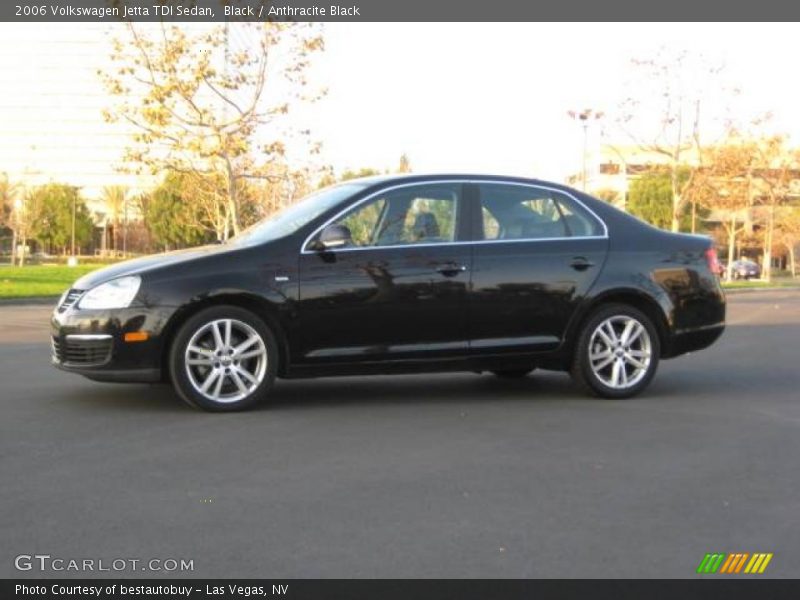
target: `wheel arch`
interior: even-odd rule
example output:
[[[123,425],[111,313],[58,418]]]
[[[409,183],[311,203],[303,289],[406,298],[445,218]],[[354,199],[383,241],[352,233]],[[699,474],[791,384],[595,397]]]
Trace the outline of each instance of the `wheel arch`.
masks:
[[[598,308],[611,304],[622,304],[634,307],[649,317],[655,326],[659,337],[662,358],[669,358],[670,354],[671,329],[667,309],[655,298],[641,290],[633,288],[618,288],[608,290],[594,297],[583,305],[570,324],[565,340],[564,354],[570,361],[573,356],[577,337],[585,323]]]
[[[187,320],[200,311],[210,307],[226,305],[239,307],[249,311],[265,322],[275,336],[279,348],[278,365],[278,375],[283,375],[287,367],[289,347],[287,338],[278,318],[278,308],[272,303],[256,295],[244,293],[221,293],[189,303],[174,313],[162,331],[162,337],[161,352],[159,357],[162,377],[165,381],[169,379],[169,371],[168,364],[170,351],[176,334]]]

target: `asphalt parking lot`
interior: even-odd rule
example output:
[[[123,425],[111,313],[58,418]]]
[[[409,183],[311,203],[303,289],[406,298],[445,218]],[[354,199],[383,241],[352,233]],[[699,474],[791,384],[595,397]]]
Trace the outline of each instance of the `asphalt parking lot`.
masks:
[[[721,341],[706,351],[665,362],[645,397],[622,402],[587,399],[560,373],[538,373],[523,381],[499,381],[488,375],[458,374],[278,382],[272,402],[253,412],[213,416],[188,409],[165,386],[100,385],[49,367],[47,306],[0,306],[0,540],[0,576],[93,576],[89,573],[16,571],[14,556],[39,553],[67,559],[193,558],[193,573],[123,572],[94,575],[196,577],[691,577],[706,552],[774,552],[766,577],[797,577],[800,547],[800,291],[742,293],[729,298],[729,326]]]

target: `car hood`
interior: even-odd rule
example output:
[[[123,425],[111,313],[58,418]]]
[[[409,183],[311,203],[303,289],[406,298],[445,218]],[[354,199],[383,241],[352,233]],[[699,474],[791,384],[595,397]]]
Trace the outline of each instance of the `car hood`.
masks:
[[[184,263],[214,255],[230,253],[237,249],[230,246],[220,245],[210,245],[142,257],[114,264],[94,271],[82,277],[75,282],[73,288],[85,290],[119,277],[147,272],[167,266]]]

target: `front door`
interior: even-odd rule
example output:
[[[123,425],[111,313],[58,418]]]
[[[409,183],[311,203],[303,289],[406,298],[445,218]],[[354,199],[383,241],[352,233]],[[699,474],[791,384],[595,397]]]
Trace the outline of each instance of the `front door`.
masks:
[[[466,328],[466,293],[469,280],[470,246],[458,243],[462,226],[462,184],[445,182],[399,186],[371,196],[329,223],[346,227],[350,238],[345,247],[323,251],[313,251],[315,235],[300,255],[300,297],[299,306],[300,348],[295,349],[295,362],[307,365],[343,362],[364,362],[466,355],[468,347]]]
[[[469,310],[472,353],[527,353],[556,349],[561,342],[570,318],[601,270],[607,252],[608,240],[603,223],[573,198],[556,190],[526,185],[484,183],[478,186],[480,197],[474,219],[478,233],[474,249]]]

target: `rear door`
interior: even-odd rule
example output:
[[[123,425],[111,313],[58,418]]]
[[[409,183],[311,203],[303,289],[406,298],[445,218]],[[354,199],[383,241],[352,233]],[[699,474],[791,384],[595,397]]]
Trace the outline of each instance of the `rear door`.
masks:
[[[524,353],[551,350],[559,346],[571,316],[599,273],[607,254],[608,240],[604,224],[576,199],[558,190],[529,185],[502,183],[478,183],[478,201],[474,205],[472,220],[476,233],[468,308],[470,327],[471,349],[473,353]]]

